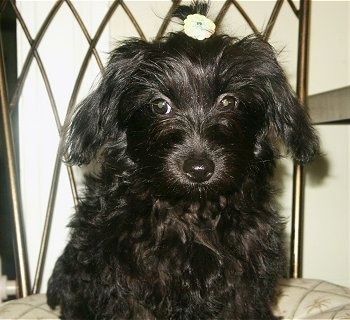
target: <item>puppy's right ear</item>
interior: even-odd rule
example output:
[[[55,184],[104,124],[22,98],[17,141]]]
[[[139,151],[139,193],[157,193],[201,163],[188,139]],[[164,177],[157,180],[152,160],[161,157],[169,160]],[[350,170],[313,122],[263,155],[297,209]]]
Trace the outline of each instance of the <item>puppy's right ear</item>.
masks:
[[[99,151],[108,143],[122,136],[120,123],[118,117],[122,95],[132,79],[134,73],[143,59],[147,49],[147,43],[139,39],[132,39],[125,42],[112,52],[104,73],[98,87],[86,98],[79,104],[68,121],[65,127],[65,139],[64,152],[66,162],[72,165],[80,165],[90,163],[96,156]]]
[[[65,132],[65,143],[64,147],[65,161],[72,165],[81,165],[90,163],[102,145],[103,141],[102,133],[99,127],[100,109],[99,107],[101,99],[100,92],[100,88],[98,88],[80,103],[72,115],[67,121]]]

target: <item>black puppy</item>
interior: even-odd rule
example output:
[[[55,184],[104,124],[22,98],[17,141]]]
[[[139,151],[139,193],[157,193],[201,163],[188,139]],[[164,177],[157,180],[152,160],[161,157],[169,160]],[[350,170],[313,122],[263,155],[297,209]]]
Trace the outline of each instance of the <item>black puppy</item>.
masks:
[[[53,308],[60,305],[63,319],[275,319],[270,308],[275,298],[275,288],[278,278],[284,274],[285,260],[282,238],[283,224],[276,210],[270,181],[278,154],[277,145],[280,140],[294,159],[301,163],[309,162],[318,150],[318,139],[307,116],[291,89],[270,45],[259,36],[250,36],[240,40],[224,35],[214,35],[212,26],[204,16],[208,8],[201,2],[176,10],[175,16],[194,21],[184,32],[173,33],[162,39],[149,43],[138,39],[129,40],[113,51],[105,73],[97,89],[79,105],[67,130],[67,155],[70,164],[87,164],[98,158],[101,166],[99,174],[86,178],[86,192],[71,223],[71,239],[56,265],[48,287],[48,303]],[[203,26],[205,35],[196,36],[190,29]]]

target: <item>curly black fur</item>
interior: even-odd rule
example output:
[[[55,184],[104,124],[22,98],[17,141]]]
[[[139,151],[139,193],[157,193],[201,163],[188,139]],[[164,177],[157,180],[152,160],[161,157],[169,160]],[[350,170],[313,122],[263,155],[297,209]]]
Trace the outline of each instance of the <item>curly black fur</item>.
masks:
[[[207,16],[209,9],[209,2],[207,1],[200,1],[196,0],[198,1],[192,1],[190,5],[181,5],[176,8],[172,15],[182,20],[186,19],[188,15],[195,14],[200,14],[206,16]]]
[[[60,305],[63,319],[275,319],[270,308],[275,298],[275,283],[284,272],[285,262],[282,236],[283,224],[276,210],[270,181],[278,154],[276,140],[282,141],[293,158],[300,163],[308,162],[318,150],[318,140],[307,116],[291,89],[270,45],[257,35],[238,40],[224,35],[215,35],[203,41],[194,40],[181,32],[151,43],[136,39],[128,40],[112,52],[106,71],[97,89],[80,104],[67,131],[67,150],[69,164],[88,164],[98,157],[101,163],[100,175],[87,177],[86,192],[71,223],[71,239],[56,265],[48,287],[48,303],[53,308]]]

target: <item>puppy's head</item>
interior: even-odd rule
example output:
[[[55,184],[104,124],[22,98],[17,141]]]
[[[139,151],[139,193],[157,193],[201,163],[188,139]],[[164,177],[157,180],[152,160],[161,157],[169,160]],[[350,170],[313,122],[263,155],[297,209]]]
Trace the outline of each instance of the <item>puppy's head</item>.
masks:
[[[167,37],[151,43],[136,39],[126,41],[112,53],[104,75],[97,89],[79,105],[67,130],[67,145],[68,161],[73,164],[87,164],[102,150],[105,160],[104,167],[118,171],[126,170],[127,164],[131,164],[142,181],[153,186],[157,193],[191,195],[194,191],[219,193],[238,188],[244,179],[254,174],[261,176],[275,157],[275,139],[281,140],[294,160],[301,163],[309,162],[318,150],[318,140],[307,115],[292,91],[270,45],[259,36],[250,36],[240,40],[226,36],[214,35],[207,39],[200,41],[189,37],[183,33],[173,33]]]

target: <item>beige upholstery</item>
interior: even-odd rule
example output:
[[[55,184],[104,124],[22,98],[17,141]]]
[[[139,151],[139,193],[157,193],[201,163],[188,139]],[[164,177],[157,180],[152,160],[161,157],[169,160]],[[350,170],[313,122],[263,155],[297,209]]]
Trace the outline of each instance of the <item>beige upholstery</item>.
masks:
[[[285,319],[350,319],[350,289],[323,281],[319,280],[294,279],[292,280],[284,280],[281,284],[281,293],[276,310],[275,315],[281,315]]]
[[[54,312],[50,308],[46,303],[46,298],[45,294],[37,294],[20,299],[8,301],[0,305],[0,319],[59,319],[59,311]]]
[[[283,317],[283,319],[350,319],[350,289],[332,284],[324,281],[317,280],[295,279],[293,280],[285,280],[281,282],[280,290],[281,290],[280,298],[275,310],[275,314]],[[46,298],[44,294],[39,294],[20,299],[7,302],[0,305],[0,319],[58,319],[59,311],[52,311],[46,304]]]

